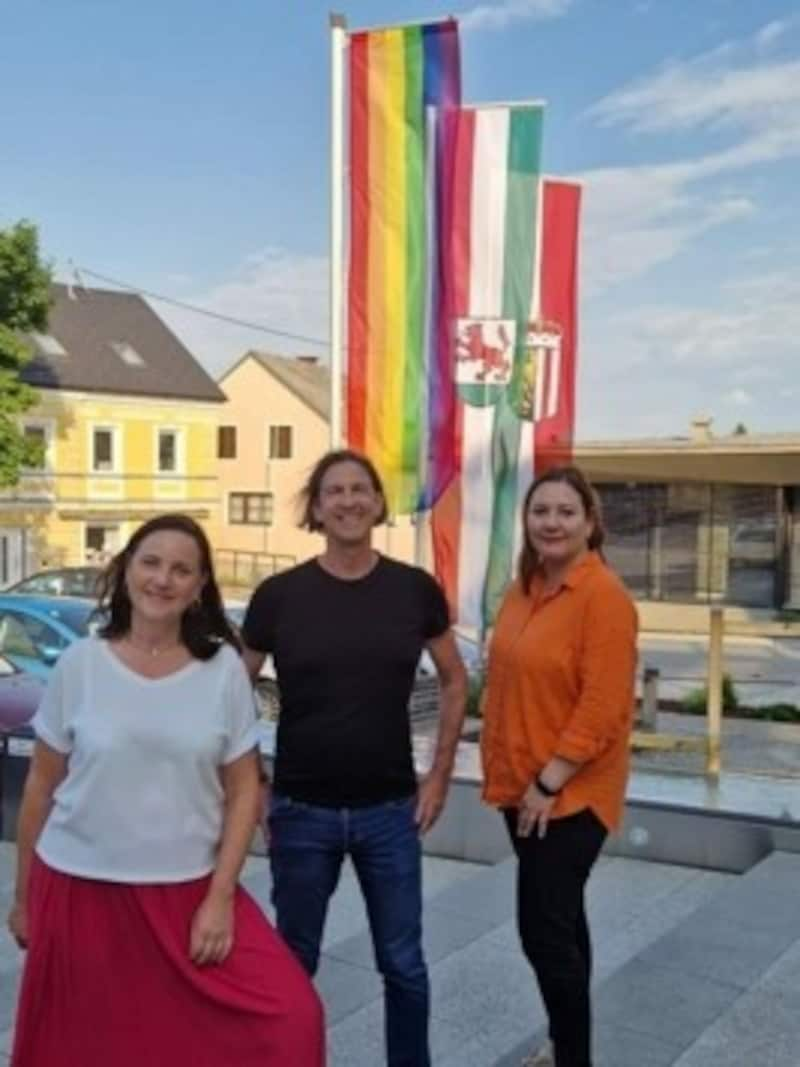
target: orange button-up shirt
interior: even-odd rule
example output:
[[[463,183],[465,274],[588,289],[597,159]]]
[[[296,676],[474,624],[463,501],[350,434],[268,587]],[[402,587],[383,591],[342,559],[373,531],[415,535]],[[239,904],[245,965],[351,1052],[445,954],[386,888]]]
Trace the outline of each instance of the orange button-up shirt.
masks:
[[[637,621],[634,605],[623,584],[594,551],[588,553],[569,570],[560,589],[545,596],[542,577],[535,576],[527,595],[517,580],[504,598],[490,645],[482,743],[485,802],[499,806],[518,806],[526,789],[553,756],[581,765],[555,801],[552,818],[564,817],[589,807],[610,830],[621,822],[629,763],[628,744],[633,719]]]

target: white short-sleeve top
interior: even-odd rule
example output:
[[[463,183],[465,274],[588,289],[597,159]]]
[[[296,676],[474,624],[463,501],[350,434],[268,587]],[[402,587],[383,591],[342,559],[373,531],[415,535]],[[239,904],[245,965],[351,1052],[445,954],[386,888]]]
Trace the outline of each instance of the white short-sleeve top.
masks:
[[[127,667],[104,639],[92,637],[77,641],[60,656],[32,724],[38,737],[68,758],[68,773],[54,793],[53,805],[35,850],[54,869],[84,877],[125,883],[161,883],[191,880],[211,872],[222,833],[224,796],[218,770],[257,745],[255,704],[251,684],[239,655],[230,645],[223,645],[209,661],[195,660],[166,677],[149,680]]]

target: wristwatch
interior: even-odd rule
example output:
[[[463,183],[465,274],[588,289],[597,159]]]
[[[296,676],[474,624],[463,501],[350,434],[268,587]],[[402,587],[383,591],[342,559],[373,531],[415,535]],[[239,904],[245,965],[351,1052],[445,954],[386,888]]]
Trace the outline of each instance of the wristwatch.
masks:
[[[562,789],[553,789],[543,782],[540,774],[536,778],[534,783],[538,791],[547,798],[556,798],[560,793]]]

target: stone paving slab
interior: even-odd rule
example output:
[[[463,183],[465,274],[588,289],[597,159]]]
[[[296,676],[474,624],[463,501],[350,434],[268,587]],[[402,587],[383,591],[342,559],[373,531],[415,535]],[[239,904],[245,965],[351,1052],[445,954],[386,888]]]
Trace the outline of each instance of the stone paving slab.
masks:
[[[381,996],[382,984],[377,973],[372,969],[341,961],[327,954],[322,954],[315,982],[325,1005],[326,1023],[331,1027],[366,1004],[377,1000]]]
[[[614,1027],[624,1027],[674,1046],[677,1053],[687,1047],[731,1005],[741,992],[735,985],[684,973],[677,979],[673,970],[654,966],[636,957],[600,985],[594,999],[595,1015],[598,1021]]]
[[[791,940],[782,929],[761,929],[743,925],[727,916],[701,914],[693,916],[678,928],[659,940],[638,957],[645,965],[673,970],[677,981],[679,975],[689,974],[695,978],[719,980],[743,990],[749,988],[784,951]]]
[[[598,1067],[673,1067],[677,1048],[672,1044],[666,1043],[651,1035],[640,1033],[625,1026],[600,1023],[594,1028],[594,1054]]]
[[[466,947],[487,932],[495,929],[495,922],[491,917],[475,915],[471,916],[460,915],[432,905],[426,912],[423,937],[425,957],[430,966]],[[354,936],[330,945],[326,950],[327,955],[335,959],[364,967],[374,968],[375,964],[371,938],[368,930]]]
[[[370,1064],[374,1067],[384,1064],[383,1010],[381,1001],[373,1001],[330,1029],[328,1033],[328,1067],[347,1067],[354,1063]],[[448,1063],[449,1057],[463,1048],[466,1036],[462,1027],[434,1015],[431,1019],[430,1035],[432,1060],[436,1067]],[[455,1062],[463,1067],[466,1061],[459,1058]]]
[[[675,1062],[674,1067],[795,1067],[800,1061],[800,941],[798,941],[768,970],[761,980],[739,998],[726,1013],[707,1029],[683,1056]]]

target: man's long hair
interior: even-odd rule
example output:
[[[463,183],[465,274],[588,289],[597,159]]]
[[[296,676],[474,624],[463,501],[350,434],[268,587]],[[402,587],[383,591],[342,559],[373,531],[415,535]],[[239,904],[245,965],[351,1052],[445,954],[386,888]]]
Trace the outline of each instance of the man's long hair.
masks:
[[[312,532],[319,532],[322,528],[314,513],[315,506],[319,504],[322,482],[327,472],[334,466],[340,463],[349,462],[359,466],[367,473],[373,489],[381,499],[381,511],[375,522],[376,527],[386,521],[388,513],[384,488],[379,474],[372,461],[359,452],[349,449],[332,450],[320,458],[311,470],[305,483],[298,494],[300,520],[298,526]]]

